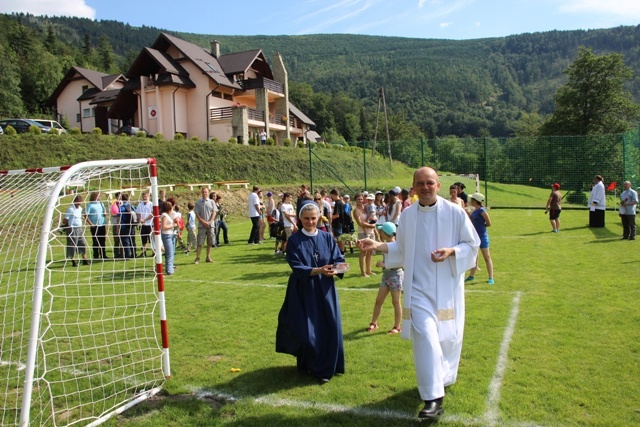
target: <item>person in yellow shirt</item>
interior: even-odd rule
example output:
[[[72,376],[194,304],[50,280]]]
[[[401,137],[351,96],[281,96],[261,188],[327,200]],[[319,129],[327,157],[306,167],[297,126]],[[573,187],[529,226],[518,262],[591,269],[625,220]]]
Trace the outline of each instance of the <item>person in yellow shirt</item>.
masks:
[[[415,191],[413,187],[410,188],[409,197],[411,204],[415,203],[419,198]]]

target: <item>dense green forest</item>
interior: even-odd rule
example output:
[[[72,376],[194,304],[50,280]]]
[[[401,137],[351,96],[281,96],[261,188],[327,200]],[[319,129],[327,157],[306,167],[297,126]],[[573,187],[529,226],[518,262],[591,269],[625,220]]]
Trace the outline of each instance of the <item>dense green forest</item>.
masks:
[[[318,131],[332,142],[372,141],[379,107],[379,88],[384,88],[391,140],[414,140],[439,136],[512,136],[518,128],[542,121],[554,111],[554,97],[559,87],[568,81],[563,73],[576,58],[580,46],[591,48],[595,54],[615,52],[623,55],[625,64],[635,70],[640,69],[640,26],[597,30],[555,31],[498,38],[461,41],[351,35],[256,36],[226,36],[171,33],[208,49],[211,40],[220,40],[223,54],[262,47],[268,60],[278,51],[282,54],[289,72],[291,100],[316,122]],[[125,72],[142,47],[152,44],[161,29],[143,26],[139,28],[115,21],[94,21],[82,18],[36,17],[29,15],[0,15],[0,116],[47,114],[41,107],[70,66],[76,65],[111,73]],[[640,100],[640,75],[634,75],[626,85],[636,102]],[[386,140],[381,115],[378,140]]]

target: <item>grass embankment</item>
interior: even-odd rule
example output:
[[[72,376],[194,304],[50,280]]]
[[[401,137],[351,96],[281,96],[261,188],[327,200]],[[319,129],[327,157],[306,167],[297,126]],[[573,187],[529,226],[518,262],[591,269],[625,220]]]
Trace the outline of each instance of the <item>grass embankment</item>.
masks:
[[[308,150],[293,147],[249,146],[218,142],[207,142],[186,140],[178,141],[159,141],[149,138],[125,137],[94,135],[38,135],[20,135],[0,137],[0,170],[68,165],[91,160],[156,157],[160,184],[198,183],[234,180],[247,180],[252,183],[275,184],[308,183],[310,174]],[[338,176],[347,183],[364,180],[364,159],[361,151],[348,148],[317,148],[316,151],[326,164],[313,157],[313,182],[340,182],[331,171],[337,172]],[[367,155],[366,162],[368,175],[377,179],[393,178],[399,175],[404,176],[411,173],[407,167],[397,162],[391,168],[387,160]]]

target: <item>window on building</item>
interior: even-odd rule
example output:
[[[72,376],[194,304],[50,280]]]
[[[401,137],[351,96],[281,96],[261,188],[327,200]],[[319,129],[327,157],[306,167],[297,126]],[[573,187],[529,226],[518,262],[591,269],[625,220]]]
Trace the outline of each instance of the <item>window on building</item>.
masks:
[[[78,114],[76,114],[76,122],[80,122],[81,120],[81,116],[78,112]]]
[[[92,117],[95,117],[96,115],[96,107],[92,107]]]
[[[82,88],[82,93],[86,92],[88,90],[89,86],[87,85],[83,85]]]
[[[213,91],[212,94],[213,97],[219,98],[223,98],[223,94],[219,92],[215,91]]]
[[[227,93],[223,94],[224,99],[229,100],[233,100],[233,98],[231,94],[225,94]]]
[[[219,73],[219,72],[216,68],[216,67],[211,64],[212,63],[206,62],[204,63],[213,71],[217,73]]]
[[[91,117],[91,110],[90,108],[86,108],[84,109],[83,110],[83,118],[87,118]]]

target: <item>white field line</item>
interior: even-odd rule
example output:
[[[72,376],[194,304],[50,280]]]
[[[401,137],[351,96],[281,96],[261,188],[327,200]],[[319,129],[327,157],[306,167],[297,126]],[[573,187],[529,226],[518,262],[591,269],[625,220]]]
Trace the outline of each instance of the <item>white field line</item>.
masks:
[[[512,309],[508,324],[505,330],[501,344],[495,371],[489,386],[489,390],[486,406],[486,410],[483,417],[487,426],[493,426],[499,424],[499,404],[502,381],[508,362],[508,354],[509,348],[515,328],[516,323],[519,311],[519,307],[521,292],[516,292],[512,302]]]
[[[191,387],[195,396],[200,400],[209,399],[220,400],[233,403],[239,400],[248,400],[256,404],[272,407],[288,407],[306,410],[316,410],[328,413],[344,413],[375,418],[399,420],[417,420],[417,413],[413,413],[402,411],[396,411],[385,409],[379,410],[341,405],[301,401],[280,398],[273,394],[266,395],[253,398],[243,398],[220,392],[195,388]],[[483,418],[471,418],[454,415],[445,414],[439,421],[440,424],[462,424],[466,426],[486,426],[486,420]],[[524,422],[508,422],[501,425],[508,427],[529,427],[540,426],[532,423]]]
[[[225,281],[194,280],[182,280],[178,279],[182,283],[203,284],[212,285],[210,284],[229,285],[247,287],[281,288],[286,288],[288,284],[271,284],[265,283],[261,284],[241,282]],[[507,293],[512,295],[513,291],[506,290],[502,291],[493,289],[488,289],[484,290],[480,289],[466,289],[464,293],[478,293],[501,294]],[[338,291],[368,292],[378,292],[378,287],[372,288],[362,288],[340,287],[336,287]]]

